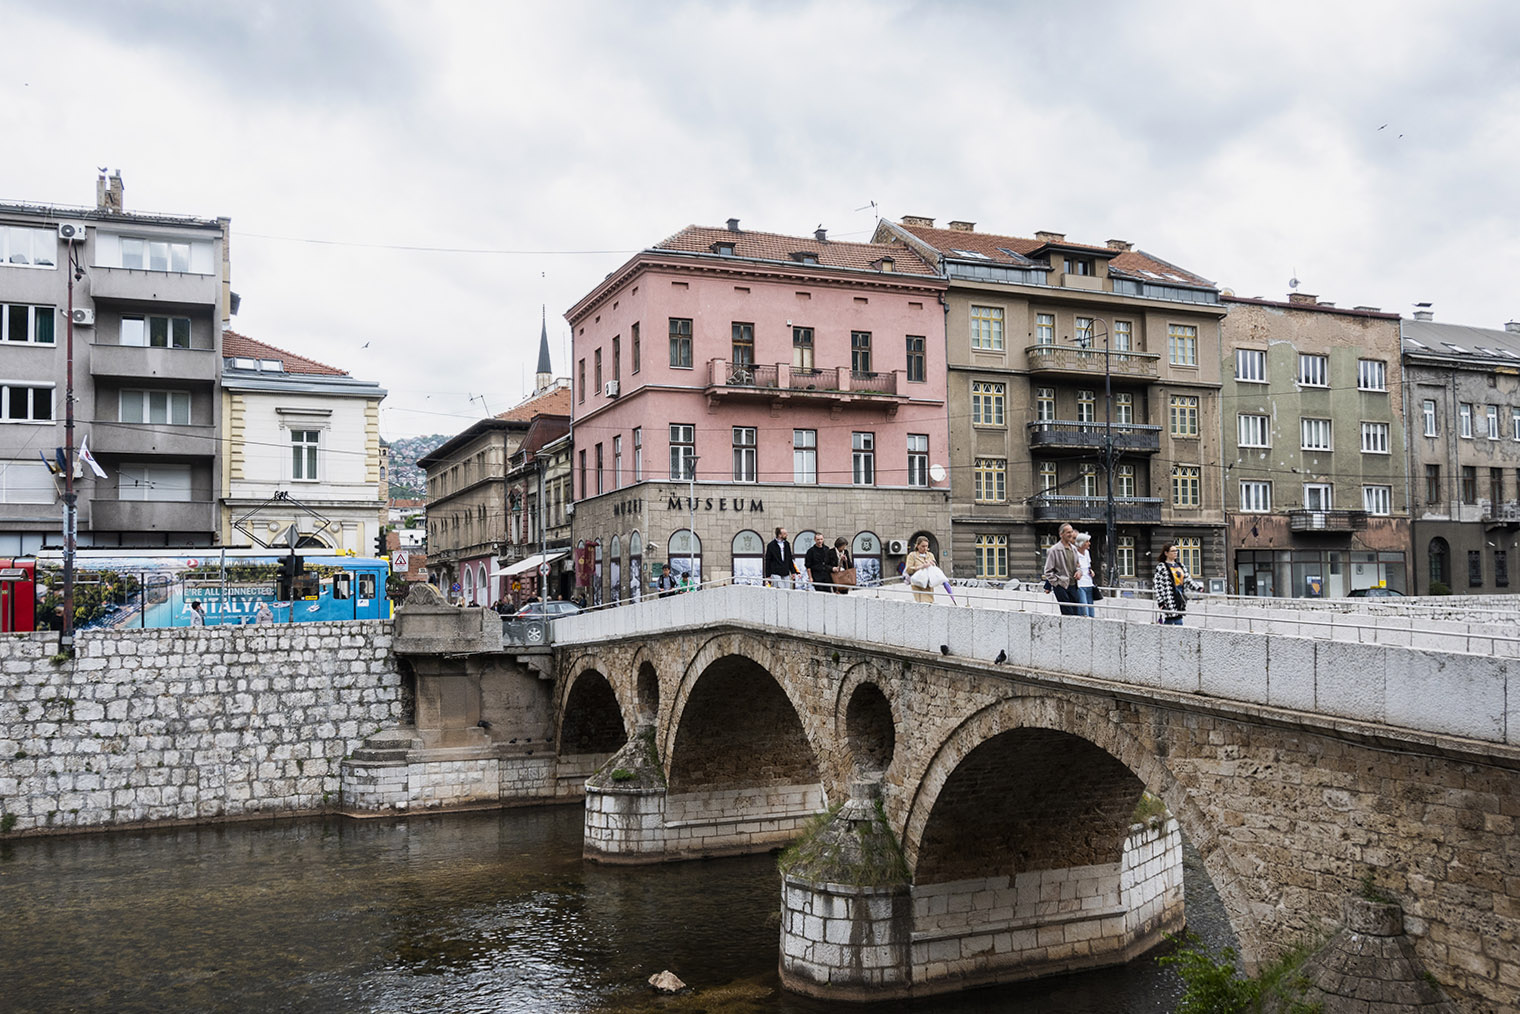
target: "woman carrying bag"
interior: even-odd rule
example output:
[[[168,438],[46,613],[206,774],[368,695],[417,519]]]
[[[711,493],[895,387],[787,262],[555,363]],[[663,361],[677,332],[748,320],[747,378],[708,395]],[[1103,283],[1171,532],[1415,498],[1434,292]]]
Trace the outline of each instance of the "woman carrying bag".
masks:
[[[1187,604],[1187,593],[1200,587],[1178,560],[1179,552],[1176,542],[1167,542],[1162,547],[1155,570],[1153,579],[1154,597],[1160,615],[1157,622],[1173,625],[1181,625]]]
[[[857,584],[857,571],[846,539],[838,536],[834,543],[830,563],[834,591],[839,594],[846,594]]]
[[[930,550],[927,537],[921,536],[915,542],[914,550],[905,557],[904,574],[913,590],[915,601],[932,603],[935,599],[935,586],[946,581],[945,575],[938,567],[934,554]],[[923,572],[918,580],[914,580],[914,575]]]
[[[1095,613],[1093,603],[1102,596],[1096,585],[1096,575],[1091,556],[1091,534],[1085,533],[1077,533],[1075,545],[1078,601],[1077,614],[1088,617],[1094,617]]]

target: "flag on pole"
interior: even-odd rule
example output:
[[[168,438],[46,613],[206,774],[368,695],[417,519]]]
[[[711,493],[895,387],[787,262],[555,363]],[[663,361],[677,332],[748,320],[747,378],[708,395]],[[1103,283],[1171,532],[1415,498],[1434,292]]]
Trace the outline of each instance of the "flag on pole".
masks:
[[[68,467],[63,447],[55,447],[55,455],[57,463],[57,474],[63,474],[66,472]]]
[[[59,468],[48,458],[45,452],[39,449],[39,456],[44,464],[52,475],[57,476],[60,472]]]
[[[107,478],[107,474],[98,463],[88,448],[87,443],[88,438],[86,433],[81,439],[79,454],[80,459],[90,468],[96,477],[102,479]]]

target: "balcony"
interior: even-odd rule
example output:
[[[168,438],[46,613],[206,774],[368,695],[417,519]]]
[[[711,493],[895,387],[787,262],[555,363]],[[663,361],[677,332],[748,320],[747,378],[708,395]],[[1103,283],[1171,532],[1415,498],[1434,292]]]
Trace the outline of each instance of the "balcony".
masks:
[[[884,372],[863,372],[841,367],[805,369],[784,364],[767,365],[737,363],[713,359],[709,364],[706,392],[710,402],[734,399],[764,400],[769,402],[818,401],[839,405],[853,403],[894,409],[907,398],[899,393],[901,385],[900,371]]]
[[[1034,345],[1025,348],[1028,368],[1031,374],[1041,376],[1062,376],[1080,378],[1102,377],[1105,373],[1105,358],[1111,361],[1110,376],[1126,380],[1156,381],[1159,375],[1159,355],[1131,352],[1105,352],[1099,349],[1092,350],[1060,345]]]
[[[1365,529],[1368,515],[1365,511],[1349,510],[1288,510],[1290,531],[1309,533],[1348,533]]]
[[[1032,505],[1034,520],[1039,521],[1103,522],[1106,516],[1106,498],[1071,495],[1045,494],[1035,498]],[[1162,499],[1147,497],[1114,497],[1116,524],[1160,523]]]
[[[95,377],[129,380],[143,378],[210,383],[214,383],[219,375],[221,360],[213,350],[152,348],[93,343],[90,354],[90,371]]]
[[[216,503],[210,500],[174,501],[126,501],[110,499],[91,499],[90,504],[90,531],[147,532],[153,531],[172,532],[214,532],[217,528]]]
[[[94,266],[89,269],[92,296],[95,300],[139,304],[193,306],[220,306],[221,285],[216,275],[147,270],[143,269]]]
[[[98,421],[89,434],[95,453],[132,457],[146,455],[189,457],[210,457],[216,453],[217,446],[215,428],[208,425],[181,425],[110,423],[101,426]]]
[[[1046,420],[1027,424],[1029,448],[1049,453],[1089,453],[1105,446],[1108,428],[1105,424],[1065,420]],[[1112,427],[1113,447],[1120,453],[1148,455],[1158,453],[1161,426],[1114,423]]]

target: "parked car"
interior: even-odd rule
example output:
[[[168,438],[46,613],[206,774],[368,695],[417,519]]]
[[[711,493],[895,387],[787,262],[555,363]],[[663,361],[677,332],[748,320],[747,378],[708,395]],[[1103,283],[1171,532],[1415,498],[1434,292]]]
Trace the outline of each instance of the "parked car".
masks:
[[[1391,588],[1383,587],[1356,588],[1348,593],[1348,597],[1404,597],[1405,593]]]
[[[533,601],[526,603],[512,617],[516,619],[537,619],[546,618],[551,619],[561,616],[574,614],[581,611],[579,607],[571,602],[559,600],[552,600],[547,602]]]

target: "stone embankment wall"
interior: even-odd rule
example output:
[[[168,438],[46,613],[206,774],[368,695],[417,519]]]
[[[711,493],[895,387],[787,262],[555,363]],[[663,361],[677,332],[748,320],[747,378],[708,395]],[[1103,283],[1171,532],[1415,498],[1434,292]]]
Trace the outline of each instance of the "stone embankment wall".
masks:
[[[341,761],[370,734],[403,718],[402,681],[391,647],[391,623],[375,621],[285,626],[213,627],[80,634],[75,658],[55,660],[57,635],[29,634],[0,638],[0,826],[13,833],[102,827],[151,821],[196,820],[318,810],[337,803]]]

